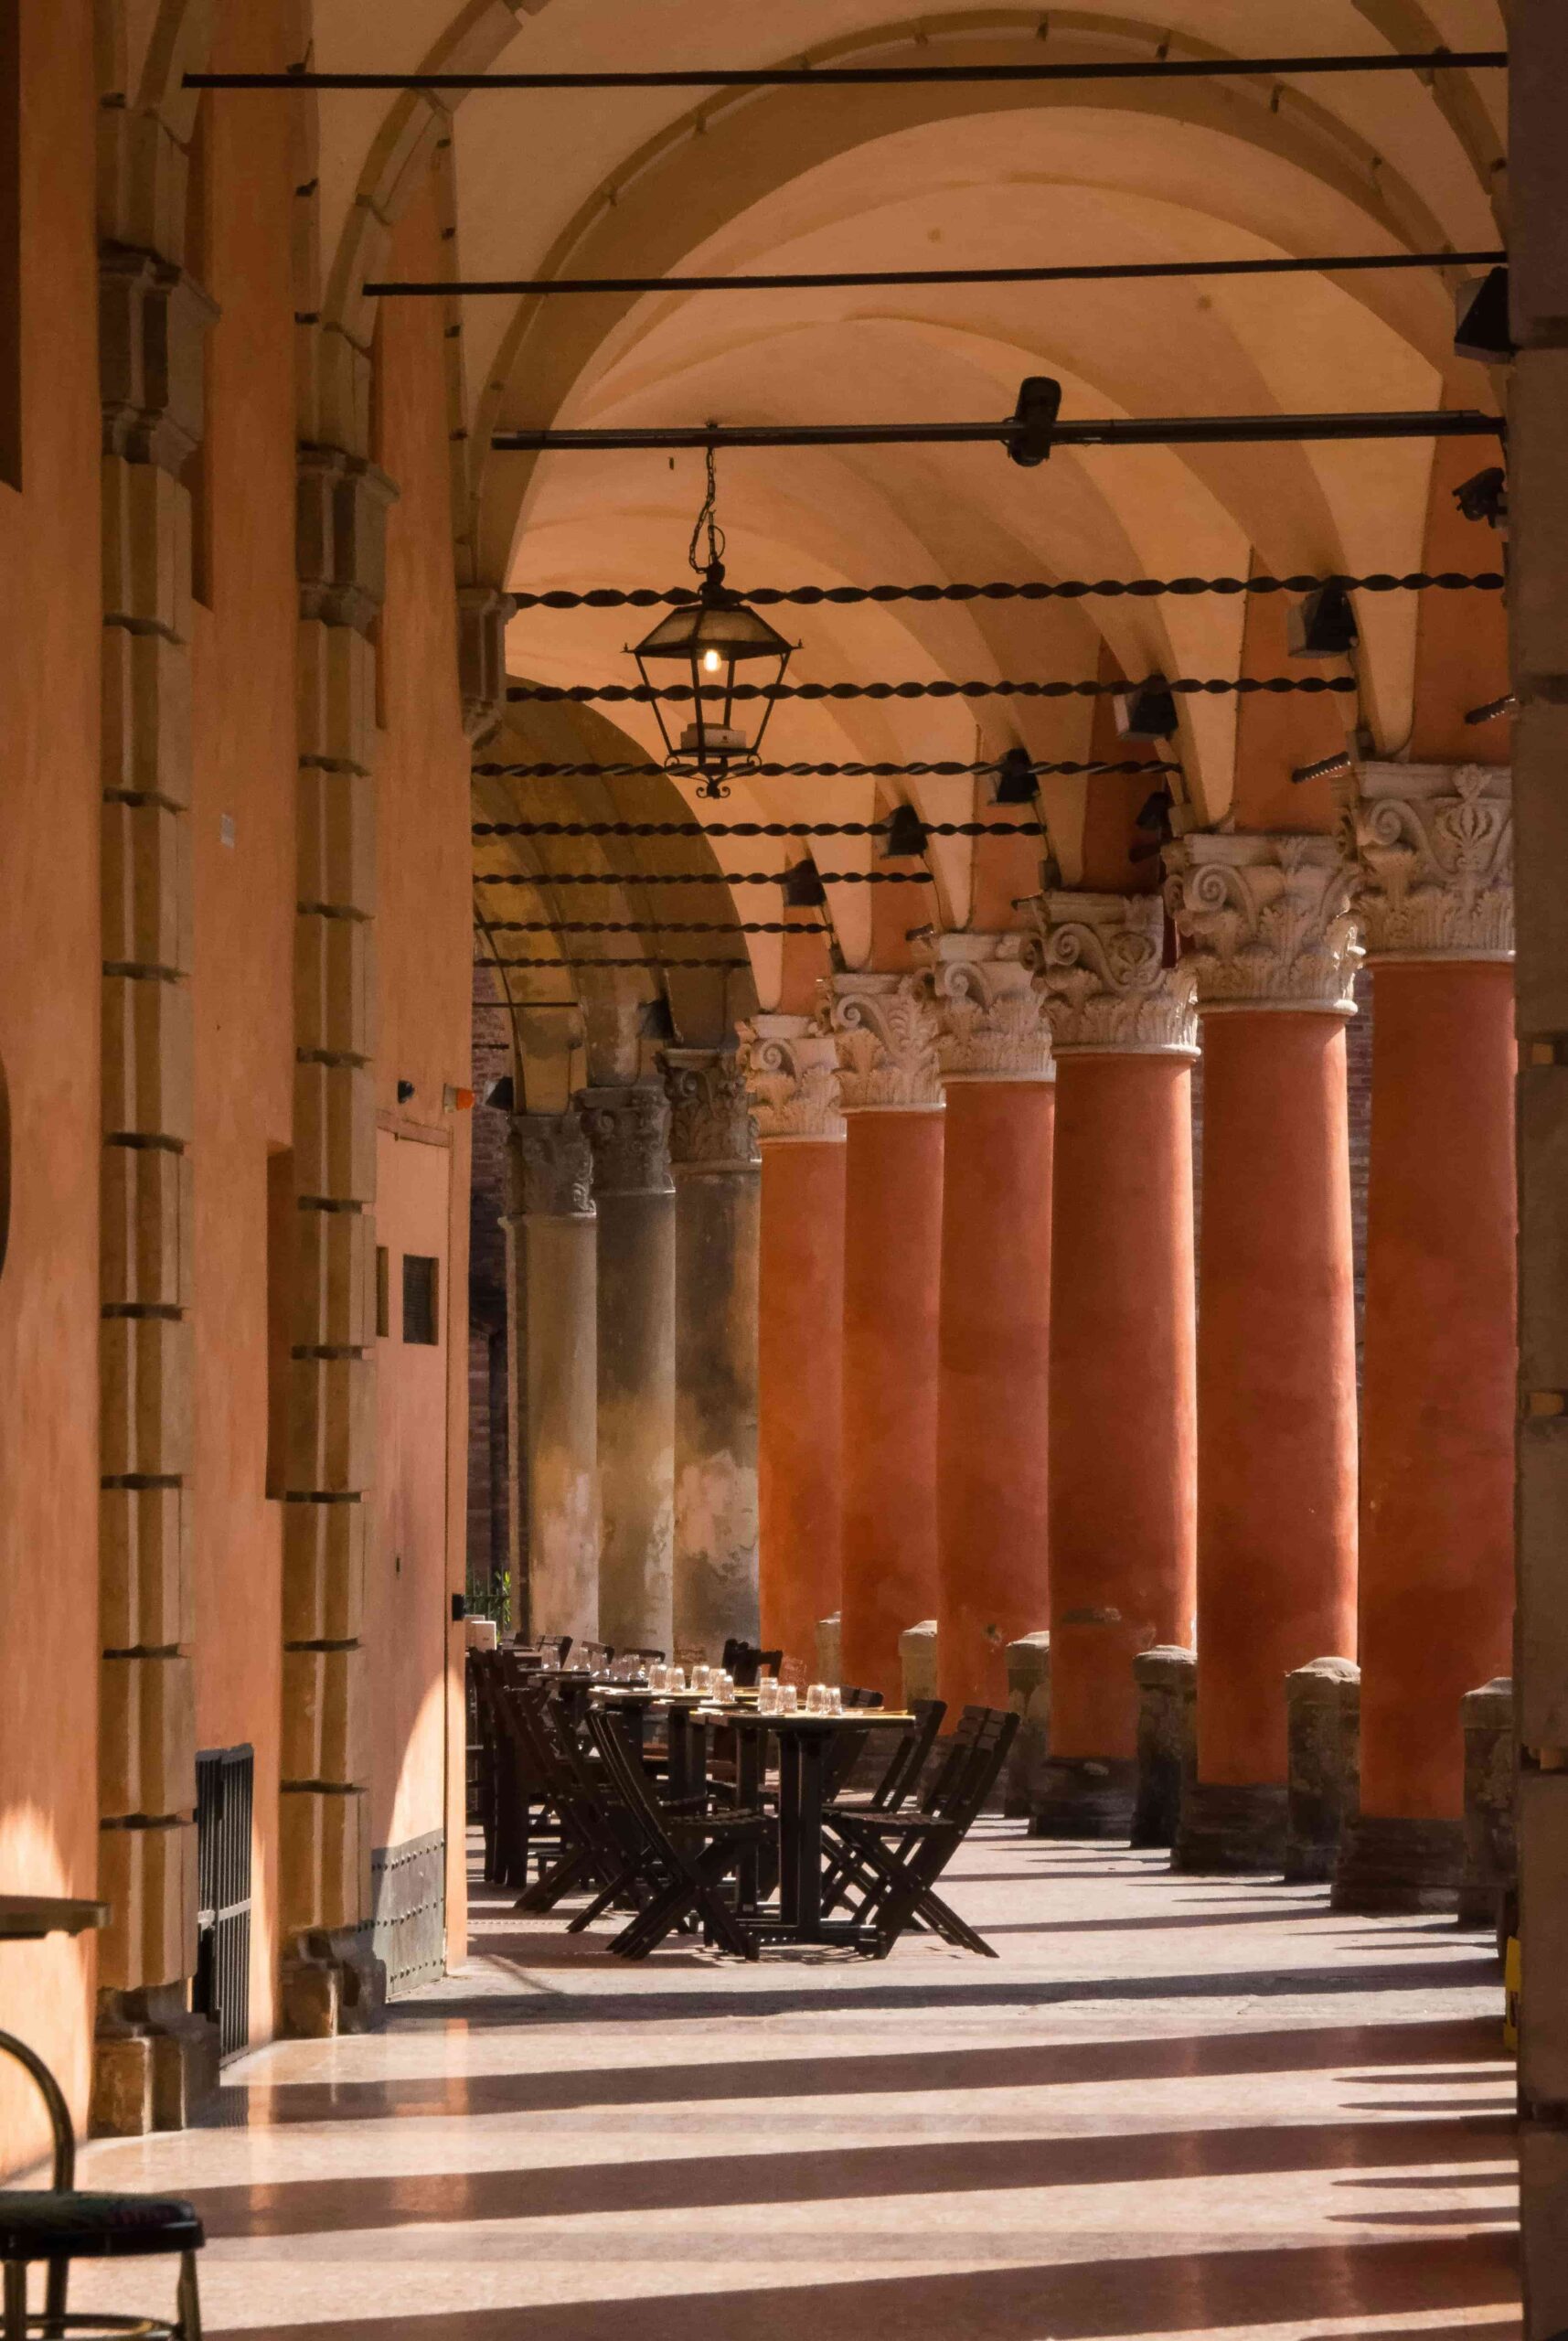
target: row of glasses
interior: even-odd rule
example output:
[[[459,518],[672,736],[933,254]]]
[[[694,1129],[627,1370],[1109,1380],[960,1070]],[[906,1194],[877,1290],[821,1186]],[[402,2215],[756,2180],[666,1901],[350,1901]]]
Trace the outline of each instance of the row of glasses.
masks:
[[[650,1664],[648,1671],[648,1687],[650,1691],[666,1694],[684,1693],[687,1687],[684,1667],[677,1664],[655,1662]]]

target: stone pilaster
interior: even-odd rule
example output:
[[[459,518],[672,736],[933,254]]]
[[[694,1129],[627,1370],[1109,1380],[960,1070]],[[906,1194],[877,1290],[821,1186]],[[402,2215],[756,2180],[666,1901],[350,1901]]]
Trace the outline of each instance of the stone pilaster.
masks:
[[[1363,955],[1351,901],[1355,874],[1334,839],[1312,834],[1195,834],[1167,850],[1166,903],[1184,943],[1182,964],[1194,974],[1200,1011],[1318,1010],[1348,1016],[1355,1012],[1351,986]]]
[[[845,1113],[941,1111],[940,1027],[924,974],[868,971],[835,975],[823,982],[827,1028],[837,1046],[840,1104]]]
[[[1355,903],[1371,961],[1511,961],[1514,952],[1512,774],[1506,766],[1371,764],[1360,765],[1350,818],[1360,872]]]
[[[943,1083],[1042,1083],[1053,1078],[1051,1024],[1035,969],[1032,938],[1023,933],[940,933],[926,947],[931,963],[926,981],[938,1022],[938,1056]]]
[[[492,585],[462,586],[458,592],[458,668],[464,733],[471,744],[478,749],[490,741],[500,727],[507,709],[506,632],[517,606],[513,597]]]
[[[739,1026],[740,1052],[752,1112],[760,1142],[843,1143],[846,1125],[838,1099],[838,1046],[813,1017],[763,1012]]]
[[[217,2030],[186,2006],[197,1951],[195,1707],[190,1648],[195,1625],[191,1573],[193,1122],[190,657],[192,498],[181,476],[202,435],[205,336],[217,309],[178,263],[147,250],[111,246],[100,265],[104,613],[102,768],[102,1113],[101,1292],[101,1512],[100,1891],[112,1913],[99,1947],[91,2126],[120,2134],[179,2126],[217,2081]]]
[[[1198,1053],[1191,970],[1165,966],[1165,913],[1158,895],[1119,895],[1062,891],[1047,893],[1034,906],[1040,938],[1034,952],[1055,1054],[1149,1054],[1192,1057]]]
[[[597,1216],[592,1197],[592,1153],[581,1112],[514,1115],[508,1130],[507,1208],[510,1561],[520,1625],[529,1633],[599,1638],[597,1438]]]

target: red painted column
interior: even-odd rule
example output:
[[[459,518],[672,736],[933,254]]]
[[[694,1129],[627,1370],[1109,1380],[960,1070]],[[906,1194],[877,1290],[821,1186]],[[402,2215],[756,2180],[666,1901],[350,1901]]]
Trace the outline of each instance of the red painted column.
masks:
[[[848,1120],[845,1225],[842,1677],[845,1683],[880,1690],[890,1705],[901,1698],[899,1635],[935,1612],[938,1581],[936,1467],[939,1302],[944,1136],[934,1012],[918,975],[869,972],[834,977],[831,1021],[838,1052],[840,1097]]]
[[[808,1017],[765,1013],[741,1028],[742,1052],[763,1155],[760,1256],[759,1456],[761,1638],[763,1648],[778,1648],[816,1678],[817,1622],[839,1612],[841,1601],[845,1168],[845,1124],[837,1106],[837,1049]]]
[[[1286,1674],[1317,1658],[1355,1655],[1357,1457],[1354,1317],[1344,1029],[1359,949],[1349,912],[1350,873],[1330,837],[1263,834],[1197,835],[1171,853],[1171,894],[1197,979],[1205,1047],[1199,1340],[1199,1586],[1198,1780],[1185,1801],[1174,1858],[1179,1869],[1239,1872],[1279,1868],[1285,1850]]]
[[[1041,906],[1043,953],[1058,1065],[1051,1351],[1050,1523],[1051,1637],[1051,1759],[1036,1789],[1031,1829],[1048,1836],[1126,1836],[1135,1798],[1137,1698],[1132,1660],[1154,1645],[1190,1643],[1194,1606],[1196,1467],[1190,1074],[1197,1044],[1189,979],[1163,966],[1164,911],[1158,897],[1055,893]]]
[[[1047,1466],[1053,1090],[1049,1026],[1021,934],[944,934],[934,942],[932,977],[945,1102],[938,1394],[938,1690],[955,1715],[965,1703],[1006,1705],[1008,1643],[1048,1626]]]
[[[1362,1676],[1360,1812],[1343,1842],[1332,1895],[1336,1907],[1365,1912],[1455,1908],[1463,1859],[1462,1696],[1491,1676],[1511,1673],[1515,1325],[1511,812],[1507,772],[1468,767],[1462,796],[1449,766],[1363,766],[1357,821],[1363,875],[1360,902],[1374,972],[1371,1133],[1364,1335],[1360,1617]]]

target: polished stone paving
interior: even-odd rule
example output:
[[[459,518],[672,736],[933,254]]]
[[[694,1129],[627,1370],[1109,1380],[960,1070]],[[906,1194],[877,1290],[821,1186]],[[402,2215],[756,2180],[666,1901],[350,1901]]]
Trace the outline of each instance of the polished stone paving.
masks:
[[[462,1972],[400,2005],[378,2036],[264,2047],[230,2066],[215,2127],[88,2150],[82,2183],[190,2192],[208,2223],[202,2288],[208,2328],[375,2341],[1034,2341],[1162,2336],[1517,2336],[1510,2068],[1501,2053],[1499,1978],[1487,1941],[1436,1919],[1370,1920],[1328,1915],[1320,1889],[1173,1876],[1157,1854],[1028,1840],[1018,1824],[984,1823],[952,1873],[952,1899],[999,1951],[994,1963],[912,1938],[880,1965],[836,1952],[771,1956],[751,1969],[678,1944],[633,1969],[605,1955],[606,1932],[568,1939],[559,1920],[521,1920],[494,1891],[476,1889],[471,1958]],[[161,2270],[80,2272],[72,2301],[156,2305]]]

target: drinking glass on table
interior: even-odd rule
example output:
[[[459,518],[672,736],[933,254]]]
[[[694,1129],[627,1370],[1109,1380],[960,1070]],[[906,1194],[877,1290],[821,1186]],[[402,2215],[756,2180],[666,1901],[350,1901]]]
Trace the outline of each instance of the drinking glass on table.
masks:
[[[831,1685],[827,1687],[827,1711],[830,1716],[838,1716],[844,1714],[841,1687],[837,1685]]]
[[[712,1695],[720,1705],[729,1705],[734,1704],[735,1685],[732,1675],[726,1670],[720,1669],[716,1672],[712,1686]]]
[[[813,1684],[807,1688],[805,1712],[814,1715],[823,1715],[827,1710],[827,1698],[826,1686],[820,1684]]]
[[[758,1713],[763,1716],[773,1716],[779,1712],[780,1684],[771,1674],[764,1674],[760,1677],[757,1686],[758,1697]]]
[[[780,1685],[778,1712],[782,1714],[793,1714],[797,1711],[798,1700],[797,1687],[793,1684]]]
[[[667,1668],[664,1688],[667,1694],[682,1694],[686,1688],[686,1679],[684,1668],[678,1664],[672,1664]]]

